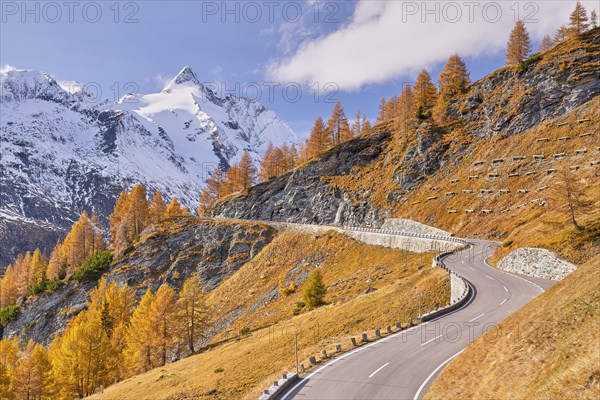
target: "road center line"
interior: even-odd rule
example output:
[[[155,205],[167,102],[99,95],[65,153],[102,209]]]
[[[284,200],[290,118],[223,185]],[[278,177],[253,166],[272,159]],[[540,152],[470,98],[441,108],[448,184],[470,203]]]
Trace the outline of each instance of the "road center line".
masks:
[[[468,322],[472,322],[480,318],[486,314],[482,314],[478,316],[468,321]]]
[[[486,275],[485,274],[486,277],[492,280],[494,280],[494,278],[490,277],[492,276]]]
[[[507,291],[508,293],[508,290],[506,286],[503,286],[506,293]]]
[[[370,375],[369,374],[369,378],[371,378],[377,373],[384,368],[390,364],[388,363],[385,364],[376,370]]]
[[[444,334],[440,335],[421,344],[421,346],[423,346],[442,337],[443,335]]]
[[[503,305],[507,300],[508,299],[504,299],[499,305]]]

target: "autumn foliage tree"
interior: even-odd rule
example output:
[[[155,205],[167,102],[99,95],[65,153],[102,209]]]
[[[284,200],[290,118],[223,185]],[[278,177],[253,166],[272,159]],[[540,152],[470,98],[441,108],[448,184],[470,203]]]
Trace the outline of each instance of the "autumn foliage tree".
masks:
[[[150,205],[150,217],[151,223],[156,224],[160,223],[164,219],[167,212],[167,206],[163,198],[162,194],[160,190],[156,190],[156,191],[151,200]]]
[[[322,277],[321,270],[315,269],[310,275],[306,282],[305,282],[302,294],[302,298],[305,305],[309,310],[313,309],[325,304],[325,300],[324,300],[327,290]]]
[[[512,66],[519,65],[528,57],[532,49],[532,46],[529,34],[523,21],[519,20],[516,23],[509,37],[506,54],[507,64]]]
[[[179,295],[178,305],[179,315],[182,327],[183,338],[189,349],[190,353],[195,353],[195,343],[203,334],[205,330],[209,310],[205,300],[204,287],[200,279],[198,274],[194,274],[186,279]]]
[[[439,124],[444,124],[450,122],[447,113],[447,109],[452,100],[458,96],[466,92],[471,82],[469,73],[463,59],[457,54],[452,54],[448,60],[443,70],[440,74],[438,79],[439,85],[439,93],[436,104],[433,110],[433,114],[435,121]]]
[[[286,142],[280,147],[275,147],[270,141],[269,144],[260,163],[260,167],[258,176],[260,181],[263,182],[283,174],[293,169],[296,164],[298,155],[295,145],[289,146]]]
[[[199,215],[204,215],[207,209],[214,205],[214,203],[224,195],[225,189],[225,182],[226,176],[220,166],[218,166],[211,172],[210,176],[200,194],[198,212]]]
[[[347,117],[343,108],[340,101],[338,100],[335,105],[329,118],[326,125],[326,130],[330,138],[330,142],[333,147],[340,144],[351,139],[351,135],[350,128]]]
[[[330,138],[328,133],[323,119],[319,116],[316,120],[314,124],[307,142],[306,146],[306,150],[307,154],[306,158],[310,158],[315,157],[323,153],[328,150],[331,146]]]
[[[49,359],[47,351],[44,347],[30,339],[12,373],[12,387],[17,398],[22,399],[39,399],[49,397],[52,389],[52,366]]]
[[[426,70],[422,70],[418,76],[413,89],[414,95],[414,101],[416,109],[417,117],[421,119],[425,119],[431,116],[431,113],[437,99],[437,90],[429,74]]]
[[[539,52],[544,52],[549,50],[554,46],[554,42],[550,36],[549,35],[545,35],[540,43],[539,50],[538,48]]]
[[[573,37],[578,35],[582,33],[587,30],[589,26],[589,22],[586,10],[582,3],[578,1],[573,11],[570,15],[570,20],[568,30],[568,37]]]

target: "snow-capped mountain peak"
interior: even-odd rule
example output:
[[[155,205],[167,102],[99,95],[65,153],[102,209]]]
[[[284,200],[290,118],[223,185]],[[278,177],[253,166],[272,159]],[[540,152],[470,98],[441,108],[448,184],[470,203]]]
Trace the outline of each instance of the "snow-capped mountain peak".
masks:
[[[164,93],[169,93],[178,87],[184,86],[187,87],[203,88],[202,84],[196,75],[189,66],[185,66],[170,82],[166,84],[162,91]]]
[[[238,161],[246,148],[257,161],[264,153],[269,141],[278,146],[284,143],[293,144],[298,142],[294,132],[274,113],[256,101],[236,96],[220,97],[203,85],[190,67],[185,67],[161,92],[144,95],[130,93],[115,104],[107,100],[100,102],[83,101],[88,96],[82,86],[72,81],[58,82],[48,74],[33,70],[1,69],[0,74],[0,147],[2,151],[0,159],[0,207],[7,212],[0,215],[0,249],[34,249],[28,243],[2,242],[3,229],[7,232],[18,224],[23,225],[21,238],[28,237],[28,228],[16,220],[2,217],[11,213],[27,219],[51,224],[59,230],[68,227],[82,210],[97,211],[102,219],[108,218],[119,192],[142,182],[150,193],[159,188],[167,198],[175,197],[194,210],[200,191],[212,170],[218,165],[226,167]],[[0,252],[0,258],[4,263],[14,255]],[[55,236],[51,243],[40,241],[47,250],[54,245]],[[3,220],[12,227],[2,228]]]

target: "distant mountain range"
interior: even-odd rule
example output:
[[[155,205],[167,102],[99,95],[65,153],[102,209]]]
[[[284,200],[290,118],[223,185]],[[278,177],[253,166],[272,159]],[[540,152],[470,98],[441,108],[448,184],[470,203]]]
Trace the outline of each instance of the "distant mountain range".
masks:
[[[149,192],[160,189],[166,197],[176,196],[188,206],[195,207],[201,189],[211,170],[217,165],[227,166],[237,161],[246,148],[257,161],[261,157],[270,141],[275,145],[298,143],[296,135],[277,115],[256,101],[230,95],[221,98],[209,88],[203,85],[189,67],[185,67],[161,92],[147,95],[129,94],[114,103],[106,100],[98,102],[79,85],[58,82],[49,75],[35,70],[5,70],[0,73],[0,147],[0,264],[3,268],[18,252],[41,247],[48,250],[83,210],[95,211],[104,219],[108,216],[119,193],[139,182],[145,184]]]

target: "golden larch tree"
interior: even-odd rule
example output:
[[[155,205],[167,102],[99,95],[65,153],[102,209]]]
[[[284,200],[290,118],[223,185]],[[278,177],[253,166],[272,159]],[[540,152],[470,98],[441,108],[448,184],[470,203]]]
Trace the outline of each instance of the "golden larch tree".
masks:
[[[596,29],[599,25],[598,19],[598,15],[596,10],[592,10],[590,16],[590,29]]]
[[[568,30],[568,36],[573,37],[578,35],[586,31],[589,26],[589,22],[586,10],[582,3],[578,1],[573,11],[570,15],[570,20]]]
[[[206,328],[209,313],[209,309],[206,303],[204,291],[204,286],[198,274],[196,273],[186,279],[179,295],[178,305],[179,315],[181,326],[182,337],[183,342],[187,344],[190,353],[195,353],[195,342],[202,337]]]
[[[156,366],[154,363],[154,350],[153,341],[156,335],[156,328],[154,324],[153,311],[154,295],[148,288],[131,317],[131,322],[126,333],[126,342],[125,355],[127,362],[128,368],[131,374],[138,374],[147,371]]]
[[[423,69],[418,76],[413,89],[413,93],[416,112],[418,117],[422,119],[431,116],[431,111],[435,104],[437,99],[437,90],[433,82],[429,73],[424,69]]]
[[[248,151],[249,150],[244,150],[242,155],[238,164],[239,171],[238,172],[238,186],[241,187],[241,190],[247,190],[255,183],[256,179],[257,171],[253,161]]]
[[[224,189],[226,177],[220,166],[216,166],[214,170],[211,172],[210,176],[200,194],[198,211],[199,215],[204,215],[205,211],[209,208],[220,198],[224,195]]]
[[[49,352],[57,385],[60,389],[60,396],[64,398],[85,397],[93,394],[96,388],[109,385],[114,382],[115,375],[114,371],[115,363],[111,360],[114,355],[114,351],[102,325],[99,314],[94,310],[89,310],[81,313],[69,322],[65,331],[52,342]]]
[[[507,49],[506,54],[507,64],[513,66],[521,64],[529,55],[532,49],[532,46],[529,34],[523,21],[519,20],[516,23],[512,31],[511,31],[507,45]]]
[[[12,375],[12,385],[16,396],[20,399],[39,399],[47,397],[50,393],[51,387],[52,367],[46,349],[30,339],[20,358]]]
[[[331,145],[335,146],[340,144],[352,138],[351,136],[349,124],[343,108],[340,101],[338,100],[333,108],[332,113],[327,122],[326,126],[326,130],[330,138]]]
[[[156,224],[160,223],[164,219],[167,208],[167,206],[163,198],[162,194],[160,190],[156,190],[156,191],[151,200],[150,205],[150,213],[151,223]]]
[[[540,43],[538,51],[540,52],[544,52],[550,50],[554,45],[554,43],[552,39],[549,35],[545,35]]]
[[[274,169],[273,157],[274,147],[271,141],[269,141],[267,148],[261,160],[259,168],[259,178],[261,182],[267,181],[275,176],[273,171]]]
[[[12,304],[16,302],[16,301],[19,296],[17,286],[17,281],[14,270],[12,265],[9,265],[5,271],[4,275],[1,281],[1,298],[0,296],[1,307],[5,307]]]
[[[152,340],[154,344],[153,354],[158,357],[157,362],[158,365],[165,365],[172,354],[172,350],[178,346],[177,339],[179,336],[177,315],[172,310],[176,310],[177,296],[175,290],[165,283],[159,287],[156,293],[154,301],[151,308],[151,317],[154,327],[154,334]]]
[[[66,269],[62,252],[62,243],[60,240],[55,246],[51,252],[48,264],[47,272],[46,274],[49,280],[56,280],[63,279],[66,273]]]
[[[323,118],[319,116],[316,120],[314,124],[307,142],[306,147],[307,159],[318,156],[323,153],[329,149],[331,145]]]
[[[168,207],[167,208],[165,213],[166,217],[178,217],[185,216],[188,214],[188,210],[184,207],[182,207],[177,198],[175,197],[174,196]]]

